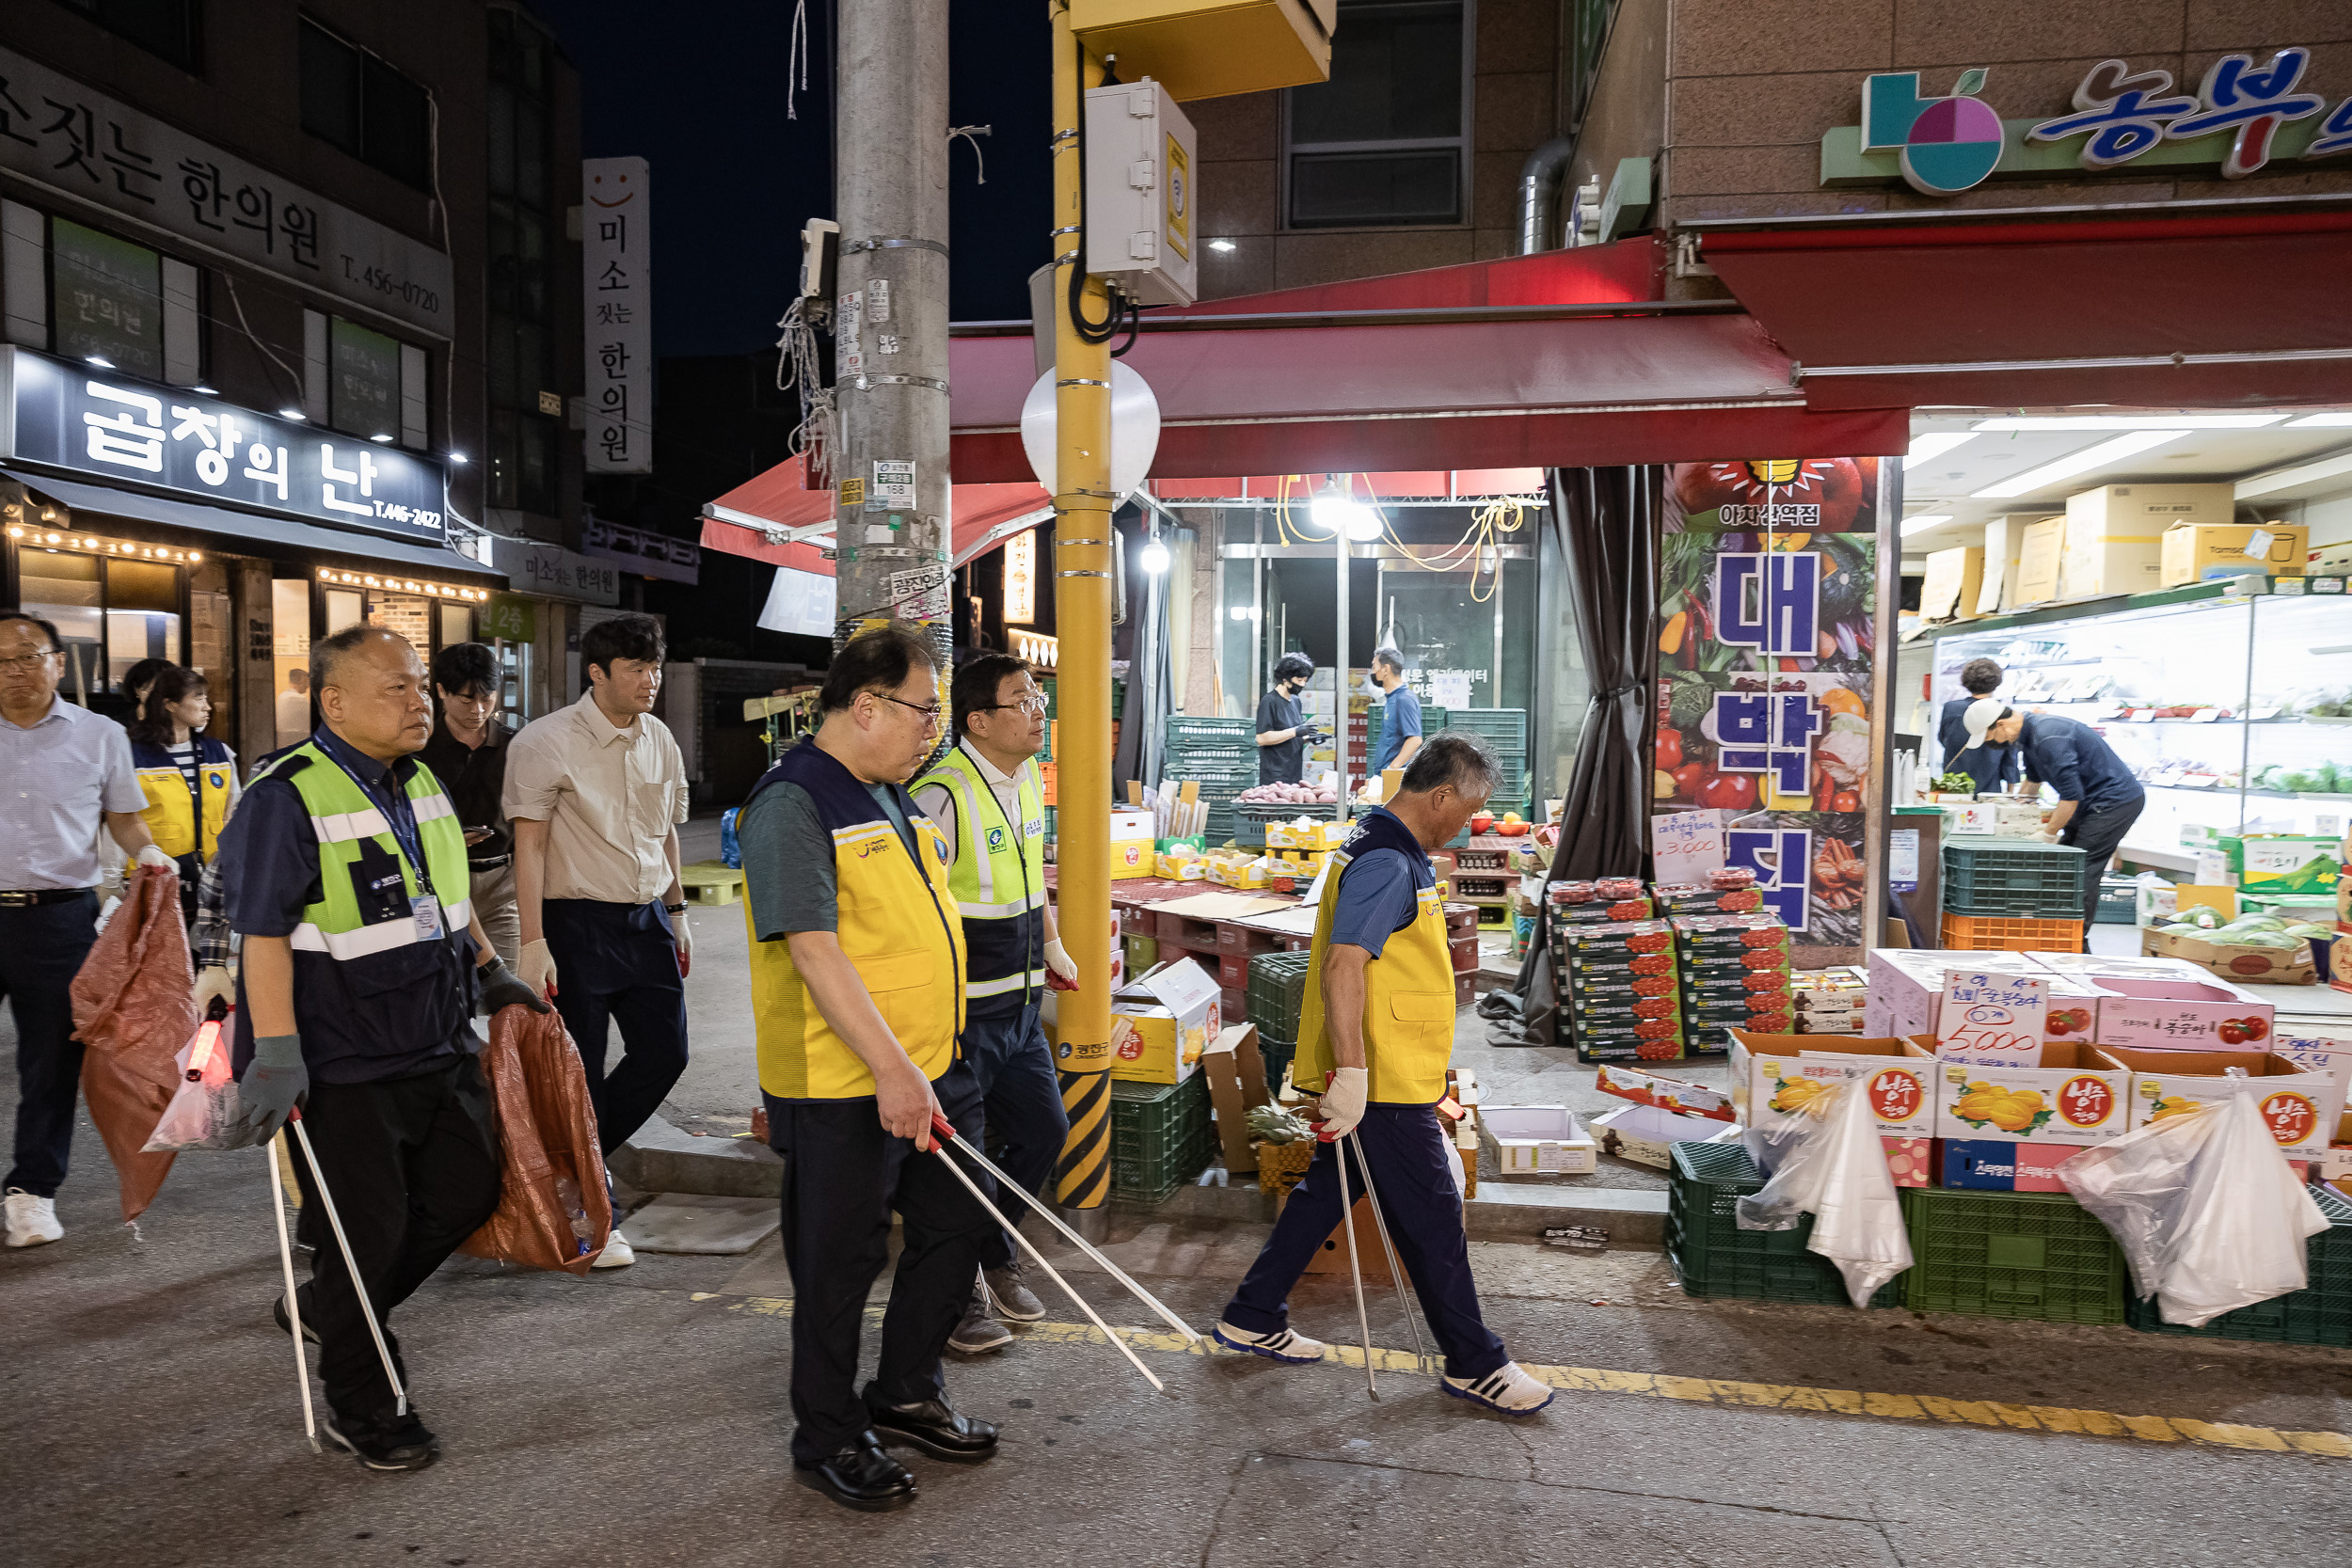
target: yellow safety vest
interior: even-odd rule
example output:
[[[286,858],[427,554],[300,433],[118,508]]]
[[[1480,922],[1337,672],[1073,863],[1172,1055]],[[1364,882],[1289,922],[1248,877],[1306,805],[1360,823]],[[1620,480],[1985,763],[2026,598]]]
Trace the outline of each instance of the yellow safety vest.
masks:
[[[164,748],[142,743],[133,747],[137,780],[150,803],[139,813],[157,847],[176,860],[197,853],[207,863],[215,857],[217,840],[234,793],[233,766],[224,746],[200,737],[198,741],[198,795],[193,797],[180,766]]]
[[[1389,937],[1380,955],[1366,965],[1362,1029],[1371,1102],[1431,1104],[1443,1098],[1456,1017],[1455,988],[1441,898],[1434,886],[1418,890],[1414,922]],[[1346,848],[1335,852],[1319,905],[1303,999],[1298,1054],[1293,1076],[1301,1088],[1320,1087],[1335,1066],[1324,1008],[1322,976],[1343,870],[1350,860],[1373,847],[1401,847],[1402,832],[1380,832],[1369,842],[1361,828]]]

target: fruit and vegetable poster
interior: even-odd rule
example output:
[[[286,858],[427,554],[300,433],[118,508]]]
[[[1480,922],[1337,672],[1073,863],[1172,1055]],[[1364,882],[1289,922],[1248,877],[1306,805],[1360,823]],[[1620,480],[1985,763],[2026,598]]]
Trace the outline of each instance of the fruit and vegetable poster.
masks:
[[[1671,468],[1661,559],[1661,626],[1653,811],[1715,810],[1725,814],[1725,863],[1755,869],[1765,904],[1795,932],[1794,961],[1801,967],[1852,960],[1865,943],[1865,808],[1875,752],[1870,705],[1877,634],[1876,556],[1880,497],[1879,459],[1836,458],[1685,464]]]

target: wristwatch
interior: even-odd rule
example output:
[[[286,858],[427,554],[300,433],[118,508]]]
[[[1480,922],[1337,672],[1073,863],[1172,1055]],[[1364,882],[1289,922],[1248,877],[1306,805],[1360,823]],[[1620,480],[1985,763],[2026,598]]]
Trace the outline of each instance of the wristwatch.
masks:
[[[664,911],[674,915],[681,914],[687,911],[688,906],[685,902],[674,904],[663,904]]]

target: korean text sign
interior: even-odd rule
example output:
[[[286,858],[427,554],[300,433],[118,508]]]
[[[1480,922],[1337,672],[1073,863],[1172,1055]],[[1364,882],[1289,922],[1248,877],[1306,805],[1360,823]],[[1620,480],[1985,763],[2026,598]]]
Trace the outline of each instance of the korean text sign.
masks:
[[[267,417],[215,400],[59,361],[19,348],[0,346],[0,390],[13,433],[7,457],[103,479],[168,489],[200,500],[226,501],[347,529],[357,529],[438,545],[446,541],[443,474],[438,467],[397,449],[313,426]]]
[[[649,474],[652,467],[652,345],[648,164],[643,157],[586,159],[582,166],[582,274],[587,390],[586,460],[589,472]]]
[[[1947,973],[1937,1022],[1937,1055],[1949,1060],[1972,1064],[2038,1066],[2042,1059],[2050,985],[2048,978],[1991,972],[1957,970]]]

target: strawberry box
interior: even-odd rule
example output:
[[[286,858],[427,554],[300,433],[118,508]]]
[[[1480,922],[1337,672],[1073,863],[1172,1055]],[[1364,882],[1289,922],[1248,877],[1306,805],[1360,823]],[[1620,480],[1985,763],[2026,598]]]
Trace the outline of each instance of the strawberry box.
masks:
[[[1653,884],[1650,895],[1660,916],[1680,916],[1719,914],[1754,914],[1762,911],[1764,894],[1756,888],[1721,890],[1688,884]]]

